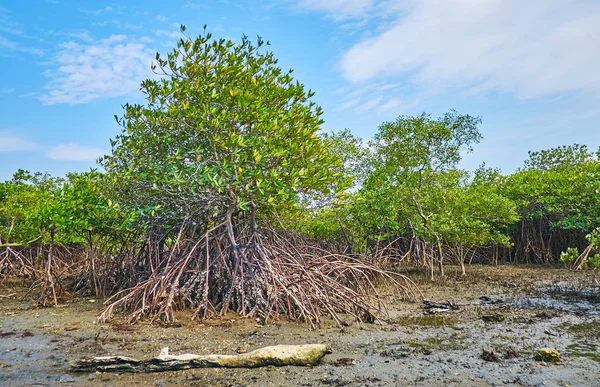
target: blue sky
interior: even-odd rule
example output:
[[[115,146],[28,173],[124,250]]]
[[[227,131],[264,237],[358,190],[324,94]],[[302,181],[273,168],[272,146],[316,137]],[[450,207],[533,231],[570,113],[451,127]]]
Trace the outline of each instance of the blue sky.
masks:
[[[596,150],[600,144],[600,0],[220,0],[146,1],[0,0],[0,180],[7,179],[19,168],[61,175],[94,167],[96,157],[110,150],[109,139],[120,133],[112,115],[121,115],[124,102],[140,102],[139,81],[152,76],[150,65],[156,51],[167,52],[179,37],[179,24],[185,24],[192,35],[199,33],[205,23],[215,36],[237,39],[243,34],[268,39],[283,68],[294,68],[296,78],[317,92],[315,99],[325,110],[325,131],[347,128],[360,137],[371,138],[380,122],[425,111],[437,116],[451,109],[483,117],[482,133],[485,139],[463,160],[462,167],[474,168],[483,162],[509,173],[521,166],[529,151],[578,142]]]

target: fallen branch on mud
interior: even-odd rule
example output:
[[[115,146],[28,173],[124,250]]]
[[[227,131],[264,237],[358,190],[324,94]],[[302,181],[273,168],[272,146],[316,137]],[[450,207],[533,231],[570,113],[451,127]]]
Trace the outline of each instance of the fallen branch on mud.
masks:
[[[182,370],[186,369],[219,367],[232,368],[253,368],[267,366],[300,366],[315,365],[327,354],[331,353],[329,347],[323,344],[307,344],[303,345],[281,345],[266,347],[247,353],[235,355],[197,355],[193,354],[173,355],[168,354],[168,347],[163,349],[157,357],[145,361],[123,356],[114,356],[96,357],[92,359],[77,361],[70,369],[75,372],[92,372],[96,371],[109,372],[156,372]]]

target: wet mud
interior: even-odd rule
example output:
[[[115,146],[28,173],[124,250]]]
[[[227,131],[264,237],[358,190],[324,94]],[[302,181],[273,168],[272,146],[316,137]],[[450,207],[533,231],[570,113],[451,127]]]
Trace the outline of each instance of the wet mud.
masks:
[[[349,322],[342,330],[332,322],[325,320],[319,330],[309,331],[303,323],[281,321],[264,325],[254,319],[244,319],[232,314],[219,319],[201,322],[191,320],[191,313],[181,311],[175,323],[166,324],[142,322],[130,327],[123,319],[100,325],[96,319],[104,301],[99,299],[78,299],[55,308],[40,308],[27,298],[24,291],[6,286],[0,288],[0,296],[0,386],[44,385],[137,386],[476,386],[503,385],[542,386],[594,386],[600,384],[600,287],[593,273],[543,267],[473,266],[466,277],[459,276],[457,268],[448,267],[448,277],[431,282],[425,273],[414,270],[403,270],[420,286],[424,299],[448,305],[448,308],[426,309],[422,303],[390,300],[387,319],[371,324]],[[230,354],[253,350],[267,345],[325,343],[334,350],[316,367],[266,367],[254,369],[201,369],[147,374],[73,373],[69,371],[70,363],[78,359],[109,355],[122,355],[140,358],[152,357],[168,346],[171,353]],[[555,348],[561,356],[560,362],[544,362],[533,359],[540,348]]]

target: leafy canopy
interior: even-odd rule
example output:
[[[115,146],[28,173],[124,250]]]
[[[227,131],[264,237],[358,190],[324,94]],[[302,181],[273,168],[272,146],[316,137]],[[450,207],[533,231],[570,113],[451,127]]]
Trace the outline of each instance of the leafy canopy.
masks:
[[[531,219],[543,219],[549,222],[551,226],[566,229],[578,229],[584,231],[588,231],[600,225],[600,164],[588,150],[586,146],[576,144],[569,146],[563,146],[538,152],[530,152],[530,159],[525,162],[525,167],[512,175],[507,179],[506,192],[509,197],[517,203],[519,211],[524,218]]]
[[[112,154],[101,161],[120,192],[123,201],[138,207],[160,209],[160,213],[179,219],[192,215],[215,216],[225,208],[247,209],[252,206],[261,207],[294,203],[298,193],[320,191],[328,195],[339,177],[340,161],[328,151],[328,145],[318,134],[322,120],[320,107],[310,100],[314,93],[292,78],[292,70],[283,71],[272,53],[264,50],[265,42],[259,38],[255,44],[244,36],[239,44],[227,39],[214,39],[204,28],[204,33],[195,39],[183,38],[178,41],[177,47],[165,57],[157,54],[155,68],[162,77],[143,81],[142,90],[147,97],[147,105],[125,105],[124,117],[118,119],[124,130],[113,142]]]

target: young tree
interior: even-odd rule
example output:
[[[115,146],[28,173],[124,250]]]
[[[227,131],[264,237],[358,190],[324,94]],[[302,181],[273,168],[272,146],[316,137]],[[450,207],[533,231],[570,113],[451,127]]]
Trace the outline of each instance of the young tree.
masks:
[[[243,314],[268,318],[283,312],[315,323],[322,312],[334,315],[337,309],[358,315],[370,309],[371,287],[364,282],[375,269],[337,259],[334,265],[318,251],[292,248],[288,241],[269,231],[270,220],[276,219],[276,213],[296,205],[301,195],[327,195],[345,188],[339,182],[342,163],[319,134],[322,110],[311,99],[314,93],[292,78],[292,71],[282,71],[272,53],[264,50],[265,42],[259,38],[255,44],[244,36],[239,44],[225,39],[214,39],[206,30],[197,39],[181,38],[175,49],[165,57],[157,55],[155,68],[162,77],[142,82],[142,91],[148,97],[145,105],[125,105],[124,117],[117,119],[124,129],[113,143],[112,153],[101,161],[114,185],[118,200],[123,205],[141,209],[147,225],[146,254],[139,254],[145,261],[130,266],[140,267],[140,284],[120,294],[120,298],[103,315],[109,317],[114,306],[126,306],[136,317],[145,314],[173,319],[174,306],[195,306],[199,317],[225,313],[231,309]]]
[[[515,204],[503,194],[502,189],[503,178],[498,170],[488,169],[483,166],[473,173],[462,171],[450,171],[446,174],[448,181],[444,186],[443,190],[436,198],[437,203],[430,205],[439,209],[431,218],[432,226],[448,246],[455,250],[461,269],[462,275],[465,275],[465,261],[466,251],[476,246],[494,245],[511,246],[510,241],[507,235],[507,227],[518,220]]]
[[[522,253],[525,259],[529,260],[531,256],[539,262],[546,262],[556,259],[567,247],[586,244],[584,235],[600,225],[600,164],[584,146],[575,144],[537,152],[530,152],[530,159],[525,162],[525,167],[509,177],[506,183],[506,194],[517,203],[521,221],[515,236],[517,253]]]
[[[110,208],[110,200],[104,192],[104,185],[106,181],[105,175],[97,171],[90,171],[83,173],[71,173],[67,175],[67,180],[61,189],[60,204],[64,212],[64,228],[68,230],[68,235],[72,241],[84,241],[87,246],[87,253],[88,265],[85,271],[89,275],[88,283],[96,296],[103,294],[103,290],[100,285],[94,247],[94,237],[108,234],[110,235],[116,219],[121,215]]]
[[[365,190],[387,192],[391,200],[402,204],[404,213],[414,213],[417,219],[414,223],[410,221],[413,217],[408,217],[414,235],[423,238],[435,245],[438,251],[438,265],[443,276],[443,256],[441,235],[432,227],[431,220],[438,208],[426,205],[428,196],[439,192],[444,183],[444,174],[456,167],[461,158],[461,151],[471,151],[473,145],[480,141],[481,135],[477,127],[481,122],[480,118],[451,111],[436,120],[425,114],[413,117],[400,116],[396,121],[383,123],[371,144],[375,154],[373,171],[365,183]],[[431,261],[431,274],[433,278],[433,255]]]

